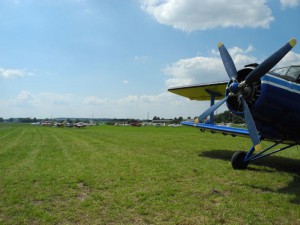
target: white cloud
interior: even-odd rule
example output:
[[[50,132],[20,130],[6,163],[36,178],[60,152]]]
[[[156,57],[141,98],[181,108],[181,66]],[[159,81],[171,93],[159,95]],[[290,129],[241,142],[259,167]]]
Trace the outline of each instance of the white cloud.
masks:
[[[17,101],[30,101],[34,99],[34,97],[30,92],[26,91],[22,91],[16,98]]]
[[[55,105],[64,105],[69,104],[70,101],[71,103],[72,98],[72,94],[62,94],[52,93],[48,93],[44,92],[46,93],[39,93],[37,96],[39,102],[44,104]]]
[[[206,0],[198,1],[200,0],[140,0],[141,8],[155,18],[159,23],[171,26],[177,29],[189,32],[196,30],[203,30],[221,27],[221,28],[230,27],[253,27],[253,28],[257,27],[268,28],[270,24],[275,18],[271,15],[271,9],[266,4],[267,0],[257,0],[249,1],[231,0],[230,3],[225,0],[220,0],[216,1]]]
[[[95,96],[90,96],[86,97],[83,101],[83,103],[86,105],[101,105],[107,102],[108,102],[108,98],[106,98],[102,99]]]
[[[143,63],[147,62],[150,58],[149,56],[144,55],[142,56],[134,56],[134,61],[136,62]]]
[[[130,82],[127,80],[123,80],[122,83],[126,85]]]
[[[180,97],[168,92],[164,92],[157,95],[133,95],[122,97],[118,99],[105,99],[99,98],[94,96],[85,98],[83,102],[85,105],[84,109],[92,113],[95,117],[124,118],[131,118],[146,119],[149,112],[150,115],[149,118],[151,119],[156,116],[167,118],[172,118],[172,116],[183,116],[185,117],[198,115],[199,110],[199,106],[203,105],[207,106],[207,103],[194,102],[182,97]]]
[[[172,78],[166,79],[166,85],[169,87],[176,86],[180,86],[194,84],[207,82],[211,81],[212,75],[218,81],[226,79],[223,72],[222,63],[220,59],[215,57],[193,57],[195,58],[182,59],[169,66],[164,69],[164,72]]]
[[[155,95],[144,95],[138,96],[136,95],[132,96],[127,96],[114,101],[114,103],[120,105],[139,104],[152,104],[165,103],[172,100],[172,94],[170,93],[161,93],[163,94]]]
[[[27,91],[22,91],[15,97],[9,101],[15,105],[29,103],[33,106],[43,107],[45,105],[53,106],[56,105],[64,105],[69,103],[72,99],[72,95],[70,94],[65,94],[49,93],[43,92],[45,93],[32,94],[31,92]]]
[[[164,70],[165,74],[170,77],[165,83],[168,87],[181,86],[195,84],[210,82],[229,80],[220,57],[218,52],[212,49],[212,56],[204,57],[205,56],[200,56],[192,58],[182,59],[179,60],[173,64],[168,66]],[[238,47],[234,47],[229,49],[228,50],[234,61],[237,69],[244,67],[244,65],[251,63],[257,62],[257,60],[254,56],[247,55],[253,51],[253,46],[249,46],[246,50],[244,50]]]
[[[277,68],[286,66],[295,65],[300,65],[300,54],[298,54],[294,52],[292,52],[292,51],[288,53],[276,66]]]
[[[192,117],[199,115],[200,112],[209,107],[209,103],[205,102],[191,101],[183,97],[178,96],[168,92],[164,92],[156,95],[134,95],[123,97],[118,99],[100,98],[95,96],[91,96],[84,98],[76,98],[69,94],[43,93],[32,94],[31,92],[23,91],[14,98],[9,101],[1,101],[2,109],[7,115],[3,116],[12,117],[33,117],[42,118],[65,117],[90,117],[94,116],[94,118],[129,118],[146,119],[149,112],[149,118],[151,119],[155,116],[170,118],[182,116],[185,117],[191,116]]]
[[[56,116],[64,116],[71,113],[75,112],[75,109],[80,107],[76,107],[76,102],[71,94],[44,93],[40,93],[34,94],[28,91],[22,91],[14,98],[10,99],[3,103],[5,110],[9,117],[29,116],[42,117],[50,117],[51,115]]]
[[[300,5],[300,0],[280,0],[280,2],[282,6],[282,7],[286,8],[287,7],[292,7],[290,8],[296,7]]]
[[[131,104],[142,104],[147,103],[145,104],[151,103],[166,102],[164,101],[170,100],[171,94],[169,93],[162,93],[164,94],[154,95],[140,95],[142,96],[135,95],[131,95],[120,98],[115,100],[106,98],[100,98],[95,96],[91,96],[87,97],[82,102],[86,105],[97,105],[101,106],[116,105],[120,106],[124,105],[127,106]]]
[[[31,107],[33,103],[35,100],[35,96],[29,92],[27,91],[21,91],[15,98],[8,100],[9,105],[20,107]]]
[[[28,72],[24,69],[12,69],[0,68],[0,77],[7,78],[12,78],[19,77],[19,78],[23,77],[27,75],[33,75],[32,73]]]

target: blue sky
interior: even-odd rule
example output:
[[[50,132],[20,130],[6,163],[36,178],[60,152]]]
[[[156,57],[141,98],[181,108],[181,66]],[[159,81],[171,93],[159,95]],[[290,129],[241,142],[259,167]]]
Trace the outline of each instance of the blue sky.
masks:
[[[0,0],[0,117],[6,118],[15,117],[49,118],[54,117],[85,117],[136,118],[143,119],[156,116],[167,118],[194,116],[199,115],[210,104],[206,102],[195,102],[167,92],[168,87],[224,80],[228,79],[217,49],[218,42],[222,41],[228,49],[238,69],[249,63],[262,61],[292,38],[300,39],[300,0],[257,0],[253,1],[225,0],[61,0]],[[277,66],[300,64],[300,44],[298,44]]]

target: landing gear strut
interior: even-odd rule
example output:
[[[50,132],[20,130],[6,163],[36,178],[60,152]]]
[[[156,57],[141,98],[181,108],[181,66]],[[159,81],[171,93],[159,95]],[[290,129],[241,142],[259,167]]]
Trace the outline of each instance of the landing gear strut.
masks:
[[[269,150],[278,145],[284,142],[283,140],[279,141],[274,143],[274,144],[267,148],[256,154],[253,154],[255,150],[255,148],[253,147],[246,153],[247,152],[239,151],[235,152],[231,159],[231,162],[233,169],[237,169],[239,170],[246,169],[248,165],[248,163],[268,156],[287,149],[292,147],[298,144],[298,143],[294,142],[296,143],[288,144],[287,146],[279,148],[279,149],[268,152]]]

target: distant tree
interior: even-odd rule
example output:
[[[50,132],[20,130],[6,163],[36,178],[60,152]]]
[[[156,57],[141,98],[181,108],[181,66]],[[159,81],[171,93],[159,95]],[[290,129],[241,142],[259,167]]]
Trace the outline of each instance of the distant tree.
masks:
[[[233,114],[232,123],[236,124],[240,124],[244,123],[244,119],[243,118]]]
[[[0,118],[0,122],[4,122],[4,120],[1,116]]]
[[[179,123],[183,121],[183,117],[179,116],[181,117],[177,118],[176,117],[173,119],[173,123]]]
[[[89,123],[90,122],[89,119],[84,119],[83,122],[85,123]]]
[[[244,123],[244,119],[243,118],[238,116],[234,114],[228,110],[226,111],[224,111],[224,112],[217,115],[215,115],[214,120],[217,123],[236,123],[234,124]]]
[[[26,118],[20,118],[18,119],[20,123],[31,123],[32,121],[32,119],[28,117]]]

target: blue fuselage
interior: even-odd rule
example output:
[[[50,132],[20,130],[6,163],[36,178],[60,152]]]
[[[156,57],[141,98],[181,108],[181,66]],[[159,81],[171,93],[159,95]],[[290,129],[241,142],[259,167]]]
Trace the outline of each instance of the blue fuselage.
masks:
[[[300,143],[300,84],[299,84],[269,74],[265,74],[261,79],[261,92],[259,97],[255,103],[250,109],[258,131],[262,139],[277,141],[282,141],[285,143]]]

